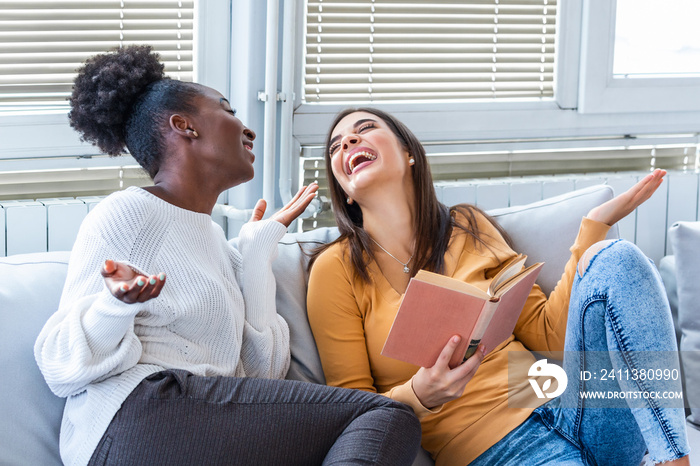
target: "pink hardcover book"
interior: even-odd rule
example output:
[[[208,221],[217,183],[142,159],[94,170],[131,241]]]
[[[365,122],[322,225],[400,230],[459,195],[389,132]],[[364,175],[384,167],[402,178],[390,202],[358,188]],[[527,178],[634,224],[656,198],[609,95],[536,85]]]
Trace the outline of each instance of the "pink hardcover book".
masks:
[[[489,353],[511,335],[527,298],[541,269],[542,262],[523,269],[526,257],[521,255],[509,261],[493,279],[487,291],[453,278],[421,270],[411,280],[402,301],[382,351],[383,355],[419,366],[432,367],[451,336],[459,334],[462,338],[450,361],[450,367],[455,367],[472,355],[481,342]]]

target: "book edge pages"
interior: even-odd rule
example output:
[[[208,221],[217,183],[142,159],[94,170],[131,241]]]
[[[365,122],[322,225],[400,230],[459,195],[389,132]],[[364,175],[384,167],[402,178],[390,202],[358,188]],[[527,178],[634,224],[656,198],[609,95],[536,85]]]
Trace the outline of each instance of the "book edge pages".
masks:
[[[499,298],[515,285],[518,282],[538,269],[545,264],[543,262],[539,262],[529,266],[507,280],[502,283],[496,291],[494,295],[495,298]]]
[[[524,265],[527,259],[527,255],[519,254],[506,262],[506,263],[498,273],[494,276],[489,285],[488,292],[489,296],[496,296],[501,286],[519,274],[522,273]]]
[[[451,277],[424,270],[419,270],[415,277],[411,278],[409,282],[409,286],[413,280],[421,281],[430,284],[443,287],[479,298],[486,300],[490,299],[490,295],[486,292],[473,285]]]

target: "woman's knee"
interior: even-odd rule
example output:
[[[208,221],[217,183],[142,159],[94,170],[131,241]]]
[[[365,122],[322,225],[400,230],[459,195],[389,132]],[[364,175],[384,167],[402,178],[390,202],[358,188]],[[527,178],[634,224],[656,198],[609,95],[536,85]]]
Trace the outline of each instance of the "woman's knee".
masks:
[[[578,275],[582,277],[588,268],[592,259],[596,257],[601,251],[610,246],[619,240],[607,239],[598,242],[590,246],[583,254],[579,260],[577,269],[578,271]]]

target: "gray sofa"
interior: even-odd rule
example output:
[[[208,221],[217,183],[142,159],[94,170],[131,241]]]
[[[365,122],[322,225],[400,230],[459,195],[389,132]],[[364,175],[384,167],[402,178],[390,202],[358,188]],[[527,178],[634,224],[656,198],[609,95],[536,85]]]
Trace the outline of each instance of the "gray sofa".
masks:
[[[61,465],[58,449],[58,440],[63,401],[49,391],[34,361],[33,344],[43,324],[56,309],[65,277],[69,251],[20,255],[0,259],[0,369],[3,373],[2,392],[0,399],[0,465]],[[569,248],[576,234],[581,218],[591,207],[611,198],[612,188],[605,186],[596,186],[524,206],[496,210],[490,212],[513,237],[515,249],[529,255],[530,261],[544,261],[545,265],[538,282],[547,293],[553,289],[569,256]],[[305,308],[308,257],[305,253],[316,245],[330,241],[337,236],[337,229],[327,228],[305,233],[285,235],[279,246],[279,255],[273,266],[277,281],[277,303],[279,312],[289,323],[291,335],[292,362],[288,378],[323,383],[323,373],[306,317]],[[690,325],[697,332],[699,319],[680,319],[681,326]],[[431,465],[432,461],[423,450],[415,464]],[[616,237],[618,232],[614,228],[609,236]]]

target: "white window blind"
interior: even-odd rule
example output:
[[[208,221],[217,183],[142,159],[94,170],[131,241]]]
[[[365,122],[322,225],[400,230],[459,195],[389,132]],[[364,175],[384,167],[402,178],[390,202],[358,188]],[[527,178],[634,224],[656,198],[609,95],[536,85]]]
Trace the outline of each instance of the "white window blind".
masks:
[[[30,170],[23,170],[0,172],[0,201],[45,198],[61,198],[79,196],[102,196],[132,186],[151,186],[153,182],[144,170],[139,165],[118,165],[114,162],[120,159],[113,159],[111,166],[80,168]]]
[[[193,81],[194,0],[15,0],[1,0],[0,5],[0,111],[66,109],[76,69],[90,56],[117,47],[135,44],[149,44],[160,54],[167,74],[177,79]]]
[[[398,101],[435,101],[472,99],[535,98],[553,98],[556,19],[557,0],[437,0],[433,1],[405,0],[308,0],[306,15],[306,47],[304,100],[308,103]]]

